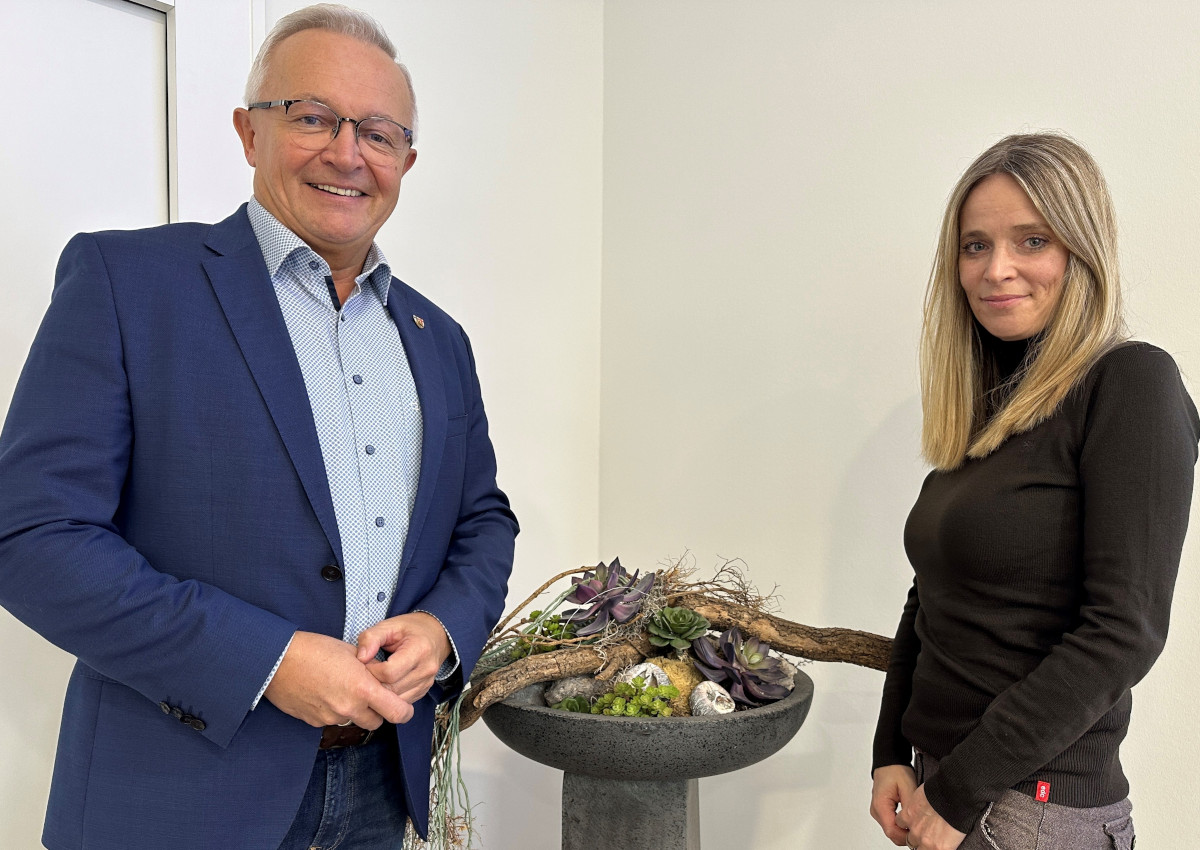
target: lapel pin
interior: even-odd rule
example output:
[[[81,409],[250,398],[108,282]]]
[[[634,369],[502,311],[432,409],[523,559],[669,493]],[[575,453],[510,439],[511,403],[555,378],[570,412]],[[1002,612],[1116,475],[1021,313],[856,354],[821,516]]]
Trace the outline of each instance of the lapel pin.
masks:
[[[412,318],[415,324],[419,329],[423,329],[425,326],[425,320],[422,318],[414,314]]]

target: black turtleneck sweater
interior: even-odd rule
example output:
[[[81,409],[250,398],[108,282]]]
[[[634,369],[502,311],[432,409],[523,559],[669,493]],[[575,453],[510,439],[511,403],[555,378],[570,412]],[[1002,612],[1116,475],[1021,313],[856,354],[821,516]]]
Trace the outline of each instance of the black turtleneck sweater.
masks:
[[[1170,355],[1145,343],[1128,343],[1107,353],[1069,395],[1056,414],[1029,432],[1014,435],[990,455],[949,472],[931,472],[905,525],[905,547],[916,574],[896,635],[874,745],[873,767],[911,762],[913,745],[940,760],[939,772],[924,785],[931,806],[956,829],[969,833],[987,805],[1009,788],[1035,795],[1040,781],[1049,784],[1048,802],[1077,807],[1107,806],[1129,795],[1117,752],[1129,726],[1132,686],[1145,676],[1163,647],[1192,493],[1200,420]],[[1016,369],[1025,349],[1009,344],[996,351],[1002,374]]]

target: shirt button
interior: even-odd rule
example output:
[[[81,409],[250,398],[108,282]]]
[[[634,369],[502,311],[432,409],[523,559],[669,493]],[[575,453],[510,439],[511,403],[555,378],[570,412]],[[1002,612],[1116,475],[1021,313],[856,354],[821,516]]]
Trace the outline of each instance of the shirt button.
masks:
[[[367,455],[373,455],[375,452],[375,447],[372,445],[366,445],[364,450]]]
[[[385,523],[385,518],[381,516],[375,518],[375,523],[376,527],[380,527],[380,528],[384,527]]]
[[[363,379],[361,375],[356,374],[352,376],[352,380],[355,384],[360,385],[363,383]]]
[[[342,573],[340,569],[334,565],[326,565],[321,570],[321,575],[323,579],[330,582],[339,581],[342,577]]]
[[[310,261],[309,264],[309,268],[313,270],[314,270],[318,269],[319,265],[317,261]]]
[[[383,592],[378,592],[376,597],[377,601],[382,603],[386,599],[386,594]]]

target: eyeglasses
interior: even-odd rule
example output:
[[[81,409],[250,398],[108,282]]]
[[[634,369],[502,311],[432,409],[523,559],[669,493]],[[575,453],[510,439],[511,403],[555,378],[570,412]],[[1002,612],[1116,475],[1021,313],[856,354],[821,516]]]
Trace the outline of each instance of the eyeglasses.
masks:
[[[364,159],[380,165],[390,164],[405,155],[413,143],[412,130],[390,119],[374,116],[356,120],[339,116],[328,106],[314,100],[293,99],[250,103],[246,109],[264,109],[283,106],[287,131],[293,142],[307,150],[322,151],[338,134],[343,122],[352,124]]]

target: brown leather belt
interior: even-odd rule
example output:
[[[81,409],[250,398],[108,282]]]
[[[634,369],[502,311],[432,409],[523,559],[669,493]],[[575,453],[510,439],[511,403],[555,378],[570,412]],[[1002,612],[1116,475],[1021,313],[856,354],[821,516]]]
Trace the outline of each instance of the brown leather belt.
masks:
[[[360,746],[369,742],[374,734],[374,730],[367,730],[351,724],[346,726],[336,725],[330,725],[323,727],[319,749],[324,750]]]

